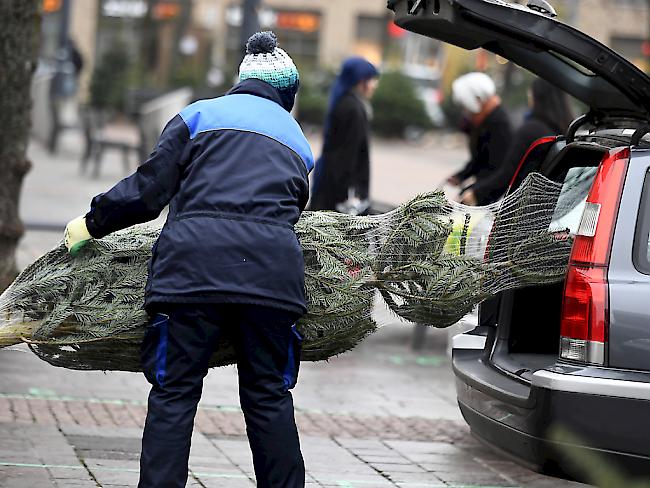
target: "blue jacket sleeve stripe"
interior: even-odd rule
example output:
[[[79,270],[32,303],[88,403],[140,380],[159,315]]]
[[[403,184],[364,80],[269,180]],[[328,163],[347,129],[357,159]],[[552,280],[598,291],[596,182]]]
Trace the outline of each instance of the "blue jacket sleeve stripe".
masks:
[[[213,99],[199,101],[185,108],[180,114],[189,129],[191,140],[201,133],[220,130],[239,130],[261,134],[275,140],[291,149],[301,157],[308,171],[312,170],[314,166],[314,160],[310,146],[297,122],[287,111],[278,104],[270,100],[252,95],[242,94],[235,94]]]

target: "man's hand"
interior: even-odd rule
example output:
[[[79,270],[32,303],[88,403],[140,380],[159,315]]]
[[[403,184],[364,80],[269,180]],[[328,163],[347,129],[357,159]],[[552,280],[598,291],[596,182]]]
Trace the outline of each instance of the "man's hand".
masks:
[[[447,179],[447,183],[450,185],[455,186],[460,186],[462,182],[457,176],[452,176]]]
[[[69,222],[66,227],[64,235],[64,242],[70,254],[74,255],[92,238],[86,226],[85,217],[81,216]]]
[[[475,194],[473,190],[469,189],[462,193],[460,197],[461,201],[461,203],[470,206],[477,206],[478,202]]]

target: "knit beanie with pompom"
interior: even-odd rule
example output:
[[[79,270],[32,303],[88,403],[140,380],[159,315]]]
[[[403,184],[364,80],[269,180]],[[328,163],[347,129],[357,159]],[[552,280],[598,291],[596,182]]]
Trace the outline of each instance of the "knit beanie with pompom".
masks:
[[[277,38],[273,32],[268,31],[257,33],[251,36],[246,45],[246,54],[239,68],[239,80],[258,79],[268,83],[279,91],[283,99],[288,98],[293,99],[298,91],[299,83],[299,73],[292,59],[283,49],[279,48]]]

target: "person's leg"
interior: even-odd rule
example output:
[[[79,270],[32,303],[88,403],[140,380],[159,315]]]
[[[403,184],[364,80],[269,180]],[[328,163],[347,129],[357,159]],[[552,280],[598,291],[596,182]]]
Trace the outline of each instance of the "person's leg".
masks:
[[[203,379],[207,373],[209,360],[216,346],[221,322],[216,310],[210,306],[170,305],[161,308],[148,324],[142,348],[142,364],[145,375],[152,385],[142,443],[142,452],[140,462],[140,488],[175,488],[185,487],[188,474],[188,462],[193,424],[198,402],[201,396]]]
[[[305,481],[305,470],[295,421],[292,397],[289,389],[296,383],[297,365],[293,360],[294,353],[299,356],[298,344],[292,326],[299,317],[295,314],[267,307],[249,306],[240,306],[237,323],[233,325],[232,334],[237,356],[241,407],[244,413],[257,481],[258,488],[303,488]]]

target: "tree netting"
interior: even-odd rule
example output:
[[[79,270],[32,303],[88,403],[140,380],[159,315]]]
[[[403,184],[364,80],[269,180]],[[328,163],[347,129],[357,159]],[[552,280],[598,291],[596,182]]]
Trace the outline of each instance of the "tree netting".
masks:
[[[398,318],[435,327],[447,327],[457,322],[483,300],[507,289],[560,282],[564,279],[572,242],[571,215],[579,212],[594,175],[586,170],[573,175],[562,186],[536,173],[529,176],[518,190],[493,206],[469,207],[449,201],[441,191],[423,194],[385,214],[374,216],[353,216],[329,212],[304,212],[295,229],[303,249],[308,312],[297,325],[304,337],[302,360],[324,360],[349,350],[380,326],[373,318],[373,308],[379,296]],[[136,226],[88,243],[77,256],[71,257],[62,244],[28,266],[0,297],[0,347],[24,342],[41,358],[57,366],[80,369],[140,371],[139,349],[147,318],[143,305],[148,260],[161,228],[148,226]],[[212,367],[234,363],[234,352],[226,337],[212,357]]]

